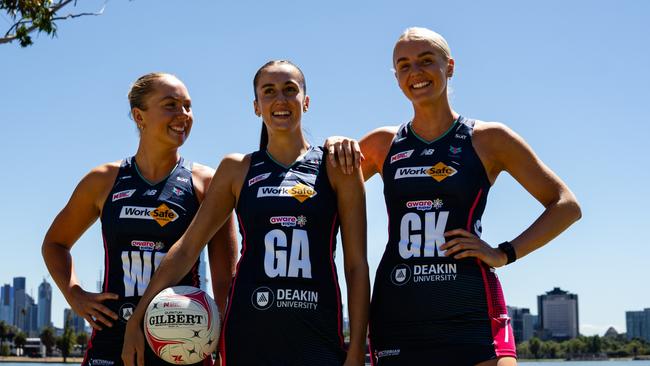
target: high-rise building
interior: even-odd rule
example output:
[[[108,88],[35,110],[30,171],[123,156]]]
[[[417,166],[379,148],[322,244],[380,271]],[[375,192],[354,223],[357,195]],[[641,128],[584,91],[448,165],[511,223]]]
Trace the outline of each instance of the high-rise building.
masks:
[[[528,314],[522,314],[522,341],[529,340],[535,336],[535,332],[539,326],[539,319],[538,315]]]
[[[24,325],[23,330],[29,337],[38,337],[39,333],[38,330],[38,307],[34,300],[30,295],[26,294],[25,317]]]
[[[650,342],[650,308],[646,308],[641,311],[626,311],[626,333],[627,339],[639,338]]]
[[[514,337],[517,343],[526,341],[533,337],[536,324],[537,316],[530,314],[530,310],[527,308],[520,308],[507,306],[508,316],[510,317],[513,330]]]
[[[22,330],[27,329],[26,322],[27,313],[29,310],[27,309],[26,290],[26,281],[25,277],[14,277],[13,280],[13,292],[14,296],[13,317],[14,320],[13,325],[17,327]]]
[[[68,320],[70,322],[69,325],[75,333],[85,332],[85,320],[69,308],[65,308],[64,311],[64,330],[65,328],[65,324]]]
[[[14,320],[13,315],[14,315],[13,306],[14,302],[13,295],[13,290],[11,285],[5,283],[0,289],[0,321],[4,321],[6,324],[10,325],[14,324]]]
[[[578,296],[562,290],[557,287],[550,291],[546,292],[546,294],[538,296],[539,329],[550,338],[556,340],[565,340],[575,338],[579,335]]]
[[[530,312],[528,308],[520,308],[511,306],[507,306],[507,311],[510,318],[511,325],[513,329],[513,334],[516,342],[524,342],[523,335],[523,314],[529,314]]]
[[[37,329],[40,330],[44,328],[52,325],[51,318],[52,296],[52,288],[50,284],[43,278],[43,282],[39,285],[38,294],[38,310]]]

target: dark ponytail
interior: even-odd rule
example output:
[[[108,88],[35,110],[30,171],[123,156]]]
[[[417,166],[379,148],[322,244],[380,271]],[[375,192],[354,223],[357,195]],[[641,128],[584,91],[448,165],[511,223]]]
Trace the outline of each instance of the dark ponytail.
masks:
[[[262,121],[262,126],[260,138],[260,142],[259,149],[261,150],[265,150],[267,149],[268,141],[268,132],[265,124]]]
[[[262,71],[266,68],[278,64],[288,64],[296,68],[298,71],[302,80],[303,93],[306,93],[306,84],[304,75],[301,69],[290,61],[286,60],[273,60],[266,63],[261,67],[259,68],[254,76],[253,83],[254,90],[255,100],[257,100],[257,92],[256,87],[260,76]],[[260,150],[266,150],[268,143],[268,132],[265,124],[262,121],[262,128],[260,136]]]

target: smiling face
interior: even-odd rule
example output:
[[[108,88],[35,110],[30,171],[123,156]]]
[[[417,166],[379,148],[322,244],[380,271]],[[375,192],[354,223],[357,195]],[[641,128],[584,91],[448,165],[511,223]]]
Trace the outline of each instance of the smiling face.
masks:
[[[448,57],[428,39],[399,39],[394,49],[393,59],[395,74],[400,88],[408,99],[415,104],[439,101],[443,97],[446,101],[447,87],[447,79],[452,76],[454,67],[454,60]]]
[[[144,98],[144,108],[133,107],[132,114],[134,119],[138,125],[141,132],[141,139],[153,141],[174,147],[178,147],[182,145],[189,135],[193,122],[193,116],[191,106],[191,100],[188,90],[182,82],[172,75],[163,75],[155,80],[152,90]]]
[[[260,71],[256,79],[255,90],[256,98],[254,102],[254,106],[256,115],[261,116],[269,131],[288,131],[300,128],[300,124],[302,113],[307,111],[309,104],[309,97],[305,95],[304,84],[304,80],[301,72],[294,66],[288,63],[276,63],[265,67]]]

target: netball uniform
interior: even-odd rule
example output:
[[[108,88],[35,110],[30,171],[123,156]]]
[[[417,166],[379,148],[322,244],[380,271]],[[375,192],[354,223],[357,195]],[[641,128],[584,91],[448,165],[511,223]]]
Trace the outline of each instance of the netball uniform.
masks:
[[[338,227],[336,196],[328,179],[322,147],[311,147],[306,154],[288,168],[273,160],[265,150],[252,153],[250,167],[241,190],[236,210],[243,240],[241,256],[231,290],[222,337],[222,357],[226,366],[325,365],[342,365],[345,359],[342,334],[340,293],[334,260]]]
[[[439,247],[448,240],[443,234],[451,229],[463,228],[477,236],[481,236],[481,220],[490,186],[484,167],[472,145],[472,134],[475,121],[459,117],[444,135],[431,142],[424,141],[412,131],[410,122],[399,127],[383,166],[384,195],[389,215],[389,239],[376,274],[370,312],[370,340],[375,364],[380,366],[414,364],[426,359],[438,365],[471,365],[501,356],[516,356],[513,335],[500,285],[493,268],[475,258],[457,260],[446,256]]]
[[[193,187],[192,174],[192,163],[186,162],[181,157],[177,165],[167,178],[155,184],[150,184],[138,172],[134,157],[123,160],[113,187],[104,204],[101,215],[102,232],[104,245],[104,270],[103,291],[118,294],[119,300],[105,300],[104,304],[117,314],[119,318],[112,327],[104,326],[102,331],[93,331],[82,366],[114,366],[122,365],[121,354],[126,324],[146,288],[153,273],[169,249],[185,231],[200,206]],[[199,287],[198,261],[178,284]],[[162,365],[167,363],[153,354],[146,344],[146,365]],[[206,362],[211,365],[212,361],[209,357]]]

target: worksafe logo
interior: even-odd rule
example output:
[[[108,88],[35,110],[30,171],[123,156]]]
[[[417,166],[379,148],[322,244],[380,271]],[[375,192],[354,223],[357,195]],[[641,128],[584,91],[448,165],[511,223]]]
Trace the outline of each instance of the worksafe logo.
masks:
[[[251,300],[253,307],[258,310],[266,310],[270,308],[273,304],[274,300],[274,293],[270,288],[266,287],[260,287],[255,290],[252,295]]]
[[[440,182],[448,177],[455,175],[458,171],[452,167],[448,166],[442,162],[440,162],[435,165],[427,170],[427,174],[437,181]]]
[[[302,203],[308,199],[315,196],[317,193],[314,189],[308,186],[301,183],[297,183],[294,187],[259,187],[257,197],[293,197]]]
[[[400,168],[396,171],[395,175],[395,179],[409,178],[424,177],[430,177],[434,179],[439,182],[449,177],[454,175],[458,172],[455,168],[448,166],[442,162],[439,162],[433,166],[429,167],[410,167]]]
[[[178,219],[178,214],[163,203],[156,208],[132,206],[123,206],[119,218],[154,220],[162,227]]]
[[[391,280],[395,285],[400,286],[406,284],[409,280],[411,276],[411,270],[407,265],[403,264],[398,264],[393,270],[391,274]]]

